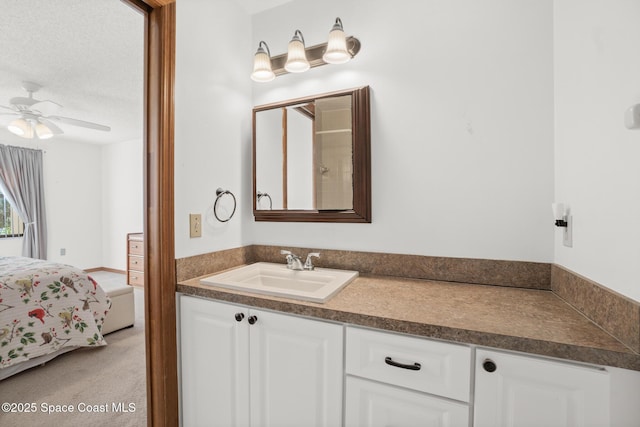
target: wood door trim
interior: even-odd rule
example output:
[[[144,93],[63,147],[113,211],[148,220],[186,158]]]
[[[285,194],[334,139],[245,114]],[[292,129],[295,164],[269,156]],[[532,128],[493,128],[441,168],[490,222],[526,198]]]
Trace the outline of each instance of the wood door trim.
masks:
[[[282,196],[283,202],[282,209],[288,209],[288,112],[286,106],[281,109],[282,113],[282,180]]]
[[[144,193],[145,277],[144,281],[145,297],[145,336],[147,391],[147,426],[179,426],[177,358],[176,315],[176,295],[174,213],[174,165],[173,161],[174,145],[174,95],[176,8],[174,0],[121,0],[145,14],[145,25],[144,164]]]

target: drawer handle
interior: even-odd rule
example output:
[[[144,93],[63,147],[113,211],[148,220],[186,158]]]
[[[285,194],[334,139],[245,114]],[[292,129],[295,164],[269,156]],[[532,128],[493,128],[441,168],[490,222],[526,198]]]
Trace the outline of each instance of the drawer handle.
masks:
[[[385,363],[391,366],[392,366],[405,369],[417,371],[421,369],[421,364],[417,362],[411,365],[399,363],[394,361],[391,357],[386,357],[385,359]]]

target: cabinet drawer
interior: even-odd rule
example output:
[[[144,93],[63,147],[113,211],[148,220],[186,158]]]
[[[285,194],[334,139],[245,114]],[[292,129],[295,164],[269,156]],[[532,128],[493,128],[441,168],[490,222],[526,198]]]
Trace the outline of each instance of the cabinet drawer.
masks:
[[[128,271],[128,284],[130,285],[143,286],[144,284],[144,273],[140,271]]]
[[[143,255],[144,253],[144,242],[140,240],[129,240],[128,243],[128,253],[131,255]]]
[[[128,269],[130,270],[143,271],[144,269],[144,259],[145,258],[141,257],[130,256],[128,259]]]
[[[469,347],[395,334],[348,327],[346,337],[346,372],[350,374],[466,402],[469,402],[470,386],[471,351]]]
[[[349,376],[346,377],[345,427],[359,427],[363,426],[374,427],[398,426],[407,427],[469,427],[469,408],[467,404],[449,400],[422,393]]]

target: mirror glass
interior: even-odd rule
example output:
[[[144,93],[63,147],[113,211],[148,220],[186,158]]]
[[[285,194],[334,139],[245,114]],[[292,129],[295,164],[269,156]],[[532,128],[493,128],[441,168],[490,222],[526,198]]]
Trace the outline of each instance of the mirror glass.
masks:
[[[326,94],[256,107],[253,112],[254,138],[253,144],[254,164],[254,215],[257,220],[273,221],[370,222],[370,144],[368,87]]]

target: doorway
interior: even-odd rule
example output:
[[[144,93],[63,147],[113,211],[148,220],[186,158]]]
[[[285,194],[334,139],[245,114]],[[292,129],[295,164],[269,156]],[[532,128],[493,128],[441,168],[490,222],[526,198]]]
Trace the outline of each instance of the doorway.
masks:
[[[144,176],[145,292],[145,306],[147,377],[147,425],[152,426],[178,426],[178,405],[177,350],[176,330],[174,214],[173,197],[174,193],[173,146],[174,113],[173,106],[173,93],[175,66],[175,36],[176,8],[174,0],[122,0],[145,14],[145,95]]]

